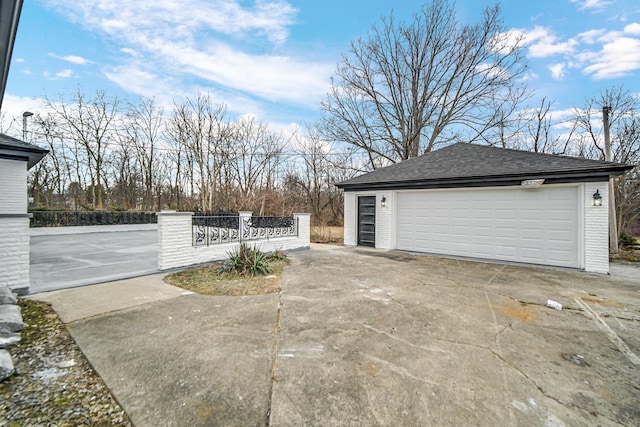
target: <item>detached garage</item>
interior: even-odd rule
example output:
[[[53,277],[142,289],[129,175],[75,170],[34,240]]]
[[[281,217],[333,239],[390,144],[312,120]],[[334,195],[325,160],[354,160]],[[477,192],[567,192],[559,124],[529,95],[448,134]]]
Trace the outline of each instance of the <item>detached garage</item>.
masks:
[[[337,184],[345,192],[344,239],[345,245],[393,249],[442,255],[573,268],[608,274],[608,181],[611,176],[623,174],[629,165],[459,143]]]

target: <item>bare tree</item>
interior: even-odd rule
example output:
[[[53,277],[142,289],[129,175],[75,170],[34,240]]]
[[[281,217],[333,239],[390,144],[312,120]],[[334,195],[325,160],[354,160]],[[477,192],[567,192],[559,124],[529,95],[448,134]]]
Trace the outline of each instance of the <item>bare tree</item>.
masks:
[[[221,167],[221,155],[227,155],[222,145],[227,137],[226,104],[213,104],[209,95],[200,94],[194,99],[187,99],[185,103],[175,106],[171,120],[166,133],[176,146],[176,153],[178,162],[175,183],[177,188],[181,170],[186,173],[192,197],[196,196],[196,190],[199,197],[199,208],[204,211],[211,211],[213,208],[217,185],[220,179]],[[186,163],[186,169],[182,169],[184,160]]]
[[[482,139],[489,145],[499,145],[505,148],[510,148],[540,153],[563,154],[569,154],[573,152],[571,145],[577,126],[575,120],[570,120],[566,123],[553,122],[553,102],[543,97],[538,106],[519,110],[511,119],[499,122],[496,129],[483,135]]]
[[[118,99],[108,99],[103,91],[97,91],[93,99],[87,99],[79,89],[70,104],[65,103],[63,97],[57,102],[53,102],[47,98],[45,100],[46,104],[55,114],[59,125],[64,132],[65,138],[73,140],[84,149],[90,169],[91,186],[93,197],[93,206],[98,209],[103,209],[104,181],[104,161],[108,147],[113,138],[114,122],[118,109]]]
[[[608,107],[611,139],[611,161],[635,165],[640,164],[640,117],[638,113],[640,106],[640,99],[622,86],[616,86],[605,90],[596,97],[586,100],[584,106],[574,109],[576,123],[580,131],[577,135],[577,140],[585,157],[601,160],[606,160],[605,150],[602,114],[603,107]],[[637,223],[640,217],[640,196],[639,169],[637,167],[614,180],[614,187],[616,207],[616,217],[619,233]]]
[[[374,26],[366,38],[352,42],[349,54],[344,56],[336,71],[337,79],[333,82],[328,96],[322,104],[324,133],[328,139],[350,144],[367,152],[371,167],[376,168],[386,163],[400,161],[431,151],[438,144],[463,138],[469,141],[476,139],[514,112],[517,106],[528,94],[519,78],[526,68],[522,54],[522,40],[505,32],[498,6],[487,8],[480,23],[475,25],[462,25],[457,21],[453,6],[446,0],[433,0],[423,6],[408,24],[396,22],[393,16],[383,19],[381,26]]]
[[[227,165],[230,170],[239,192],[239,205],[245,208],[252,205],[256,196],[261,192],[266,195],[273,186],[274,172],[280,161],[283,143],[282,136],[268,129],[267,125],[258,121],[252,116],[244,116],[238,118],[233,124],[232,140],[233,144],[228,146],[229,156]],[[265,200],[263,198],[259,212],[264,213]]]
[[[65,152],[64,138],[51,114],[36,114],[34,117],[32,134],[37,141],[41,143],[44,141],[49,152],[29,173],[30,193],[34,199],[35,206],[41,206],[40,196],[45,195],[45,207],[49,208],[53,206],[58,207],[64,206],[64,194],[70,178],[68,173],[71,169]],[[54,194],[59,200],[54,201]]]
[[[160,154],[158,146],[163,135],[164,117],[164,109],[156,104],[154,98],[139,98],[136,103],[127,102],[127,111],[119,135],[120,139],[125,138],[125,146],[134,150],[138,169],[142,177],[144,189],[143,208],[149,210],[154,208],[154,188],[158,188],[159,173],[159,158]],[[155,196],[158,202],[157,209],[161,210],[159,194]]]

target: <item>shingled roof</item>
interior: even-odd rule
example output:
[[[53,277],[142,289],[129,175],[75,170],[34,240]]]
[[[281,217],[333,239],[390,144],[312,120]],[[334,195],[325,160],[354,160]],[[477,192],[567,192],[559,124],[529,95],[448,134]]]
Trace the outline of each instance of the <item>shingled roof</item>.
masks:
[[[465,143],[457,143],[446,147],[348,180],[335,185],[347,191],[378,189],[446,188],[473,186],[493,186],[520,185],[520,181],[534,179],[545,179],[545,183],[585,182],[607,180],[611,176],[622,174],[633,166],[618,163],[598,161],[558,155],[546,154]]]
[[[32,144],[30,144],[4,134],[0,134],[0,158],[16,160],[22,160],[27,161],[29,169],[40,161],[49,151]]]

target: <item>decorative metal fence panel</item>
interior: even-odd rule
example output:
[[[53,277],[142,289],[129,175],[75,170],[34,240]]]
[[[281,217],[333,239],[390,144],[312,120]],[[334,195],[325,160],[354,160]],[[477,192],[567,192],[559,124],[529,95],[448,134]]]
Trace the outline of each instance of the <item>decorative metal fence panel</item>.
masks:
[[[157,223],[157,215],[153,212],[138,212],[116,211],[36,211],[31,212],[30,227],[53,227],[76,226],[109,225],[140,224],[153,224]]]
[[[193,233],[193,246],[206,246],[223,243],[249,241],[264,240],[283,237],[298,236],[298,226],[296,218],[286,217],[275,217],[253,216],[244,217],[236,216],[194,216],[192,219]]]

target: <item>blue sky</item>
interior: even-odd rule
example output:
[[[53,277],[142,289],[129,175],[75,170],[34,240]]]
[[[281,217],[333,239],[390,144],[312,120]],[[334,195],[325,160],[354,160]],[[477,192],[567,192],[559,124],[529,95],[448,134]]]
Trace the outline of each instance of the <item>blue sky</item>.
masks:
[[[420,8],[421,1],[347,0],[135,0],[25,0],[22,12],[2,111],[10,118],[26,110],[35,112],[42,108],[42,97],[72,96],[79,85],[88,96],[98,89],[121,99],[133,99],[138,95],[154,97],[166,105],[207,90],[215,100],[226,103],[231,115],[254,114],[261,120],[283,127],[293,123],[312,122],[319,116],[319,106],[341,54],[347,51],[352,40],[365,35],[368,29],[393,10],[396,18],[405,19]],[[581,104],[604,88],[622,84],[629,90],[640,95],[640,3],[636,0],[504,0],[501,5],[506,28],[525,36],[529,69],[526,77],[536,96],[530,103],[536,106],[543,96],[553,101],[558,121],[573,106]],[[458,0],[455,5],[462,22],[479,22],[482,9],[495,3],[483,0]]]

